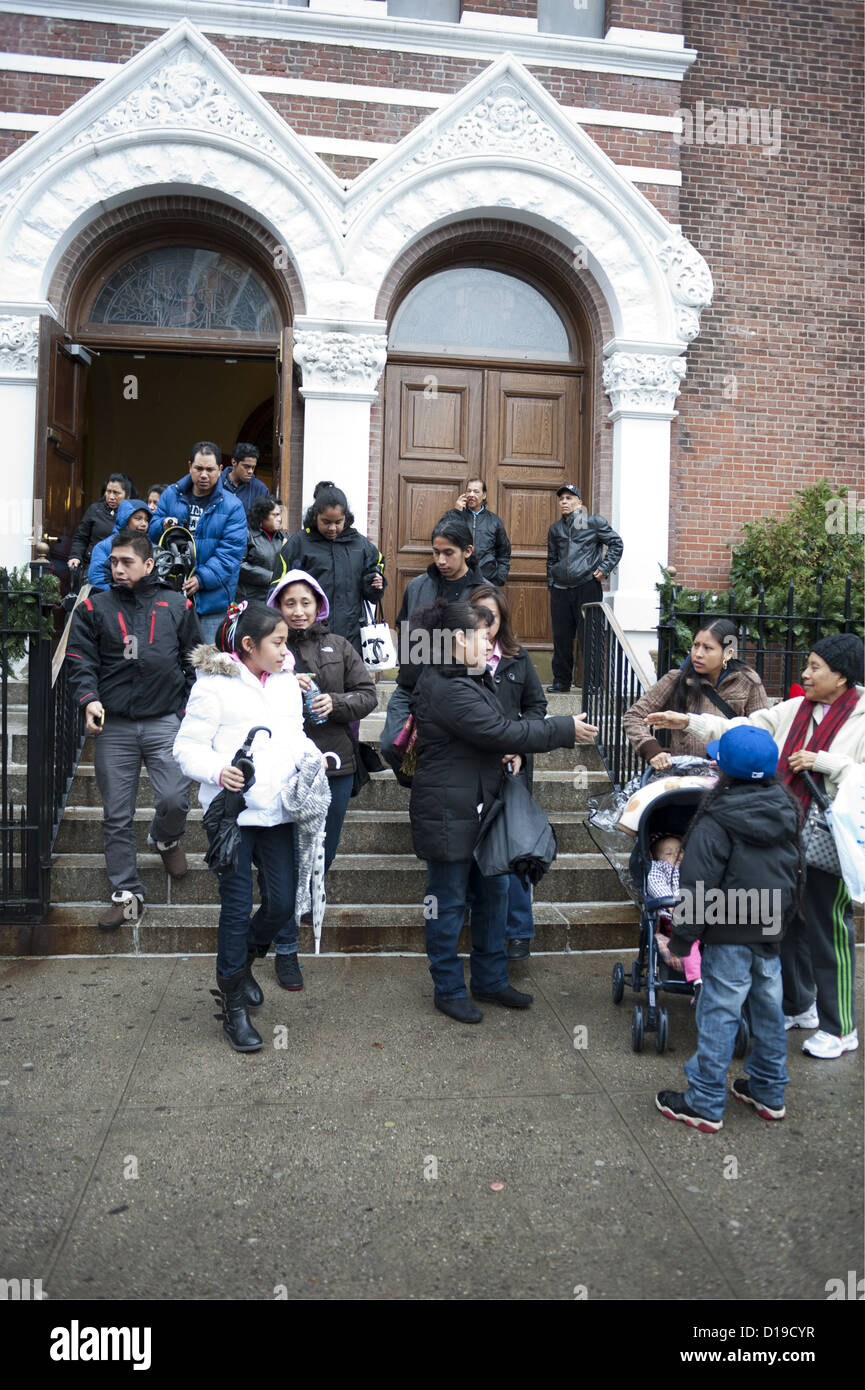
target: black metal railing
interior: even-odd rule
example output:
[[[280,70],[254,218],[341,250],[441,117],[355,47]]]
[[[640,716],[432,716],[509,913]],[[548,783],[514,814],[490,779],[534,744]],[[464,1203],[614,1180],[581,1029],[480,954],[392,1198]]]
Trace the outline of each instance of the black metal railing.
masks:
[[[605,767],[614,785],[620,789],[643,767],[643,763],[633,748],[623,730],[622,716],[654,681],[654,676],[644,671],[610,608],[602,602],[584,605],[585,627],[583,661],[582,705],[589,723],[599,727],[598,746]]]
[[[810,613],[797,613],[795,584],[789,583],[784,613],[767,611],[764,588],[759,588],[756,613],[736,612],[736,599],[731,591],[725,608],[708,611],[705,606],[705,596],[701,594],[696,608],[680,609],[676,603],[682,587],[673,586],[666,616],[658,626],[658,677],[683,661],[681,623],[690,629],[692,635],[716,618],[727,618],[737,625],[738,657],[760,675],[770,699],[787,699],[792,682],[797,682],[808,653],[827,631],[855,632],[858,626],[852,605],[852,577],[848,575],[845,582],[843,609],[829,620],[824,614],[823,579],[816,580],[816,600]]]
[[[83,747],[85,734],[81,713],[71,708],[67,688],[64,654],[71,614],[54,660],[52,654],[54,601],[39,583],[48,568],[42,561],[31,564],[31,586],[11,588],[8,572],[0,569],[0,736],[4,761],[0,775],[0,922],[41,922],[49,908],[51,855],[65,804]],[[26,640],[28,646],[27,732],[9,725],[10,648]],[[25,751],[26,771],[19,772],[16,742]]]

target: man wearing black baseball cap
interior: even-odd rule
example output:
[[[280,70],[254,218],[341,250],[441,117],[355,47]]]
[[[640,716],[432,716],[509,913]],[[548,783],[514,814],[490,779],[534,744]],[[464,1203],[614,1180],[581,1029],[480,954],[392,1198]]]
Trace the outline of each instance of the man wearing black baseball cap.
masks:
[[[609,576],[618,564],[623,552],[623,542],[604,517],[587,513],[578,488],[572,484],[564,484],[556,491],[561,517],[549,528],[547,547],[547,580],[550,596],[554,649],[552,663],[553,683],[546,688],[552,692],[565,692],[570,689],[574,664],[574,638],[582,649],[584,632],[583,605],[602,598],[601,580]]]

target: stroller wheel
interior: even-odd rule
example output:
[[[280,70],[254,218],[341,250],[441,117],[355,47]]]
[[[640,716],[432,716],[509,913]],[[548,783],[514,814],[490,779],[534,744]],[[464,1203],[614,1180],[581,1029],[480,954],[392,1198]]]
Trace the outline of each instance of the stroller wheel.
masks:
[[[740,1019],[734,1046],[734,1057],[741,1058],[747,1054],[750,1044],[750,1029],[748,1020],[743,1013]]]
[[[624,970],[622,964],[617,962],[613,968],[612,977],[612,1001],[617,1005],[621,1003],[624,994],[625,982]]]
[[[668,1044],[668,1035],[669,1027],[667,1010],[664,1008],[659,1008],[657,1016],[656,1047],[657,1053],[661,1054],[665,1052]]]
[[[644,1038],[644,1013],[642,1005],[636,1005],[633,1010],[632,1027],[632,1050],[638,1053],[642,1051]]]

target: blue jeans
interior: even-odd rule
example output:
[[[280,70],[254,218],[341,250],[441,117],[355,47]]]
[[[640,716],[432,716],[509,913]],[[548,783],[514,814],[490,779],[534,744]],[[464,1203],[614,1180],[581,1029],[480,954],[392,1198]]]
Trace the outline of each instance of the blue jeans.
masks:
[[[747,945],[707,945],[702,950],[702,986],[696,1010],[698,1050],[683,1066],[689,1085],[685,1093],[685,1103],[706,1119],[721,1120],[726,1104],[726,1076],[732,1058],[742,1007],[747,999],[754,1047],[747,1061],[750,1094],[756,1099],[772,1109],[781,1109],[788,1077],[786,1070],[786,1037],[782,1007],[781,957],[764,957]]]
[[[336,855],[340,837],[350,798],[354,777],[353,772],[329,778],[329,785],[331,799],[325,825],[325,872],[327,871]]]
[[[530,939],[534,937],[534,929],[531,890],[530,886],[524,888],[517,874],[510,874],[508,878],[509,888],[507,924],[507,940]]]
[[[427,861],[427,894],[432,897],[437,916],[426,919],[427,952],[437,1000],[466,997],[464,967],[458,956],[458,940],[465,919],[469,889],[472,896],[470,978],[472,993],[490,994],[506,989],[509,984],[505,943],[508,897],[508,874],[485,878],[472,860],[454,862]]]
[[[296,869],[294,847],[294,823],[287,822],[273,827],[241,826],[237,866],[234,874],[219,874],[219,891],[222,904],[218,933],[217,973],[224,978],[245,967],[248,945],[256,945],[262,955],[273,939],[277,953],[290,953],[297,950],[298,931],[294,913],[296,890]],[[265,899],[252,917],[253,895],[252,872],[253,854],[266,891]]]
[[[211,644],[215,643],[217,631],[227,616],[227,612],[225,611],[219,613],[210,615],[198,615],[199,622],[205,643]]]

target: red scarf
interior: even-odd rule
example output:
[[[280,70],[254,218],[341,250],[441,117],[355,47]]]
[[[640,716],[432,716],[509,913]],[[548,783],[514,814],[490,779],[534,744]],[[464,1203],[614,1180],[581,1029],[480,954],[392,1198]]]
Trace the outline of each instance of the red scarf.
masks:
[[[806,746],[805,740],[815,707],[815,702],[802,698],[779,758],[778,779],[788,785],[807,813],[812,794],[800,774],[793,773],[789,766],[789,758],[795,752],[803,748],[816,752],[827,749],[858,704],[859,696],[855,688],[851,687],[831,704],[828,711],[816,727]]]

